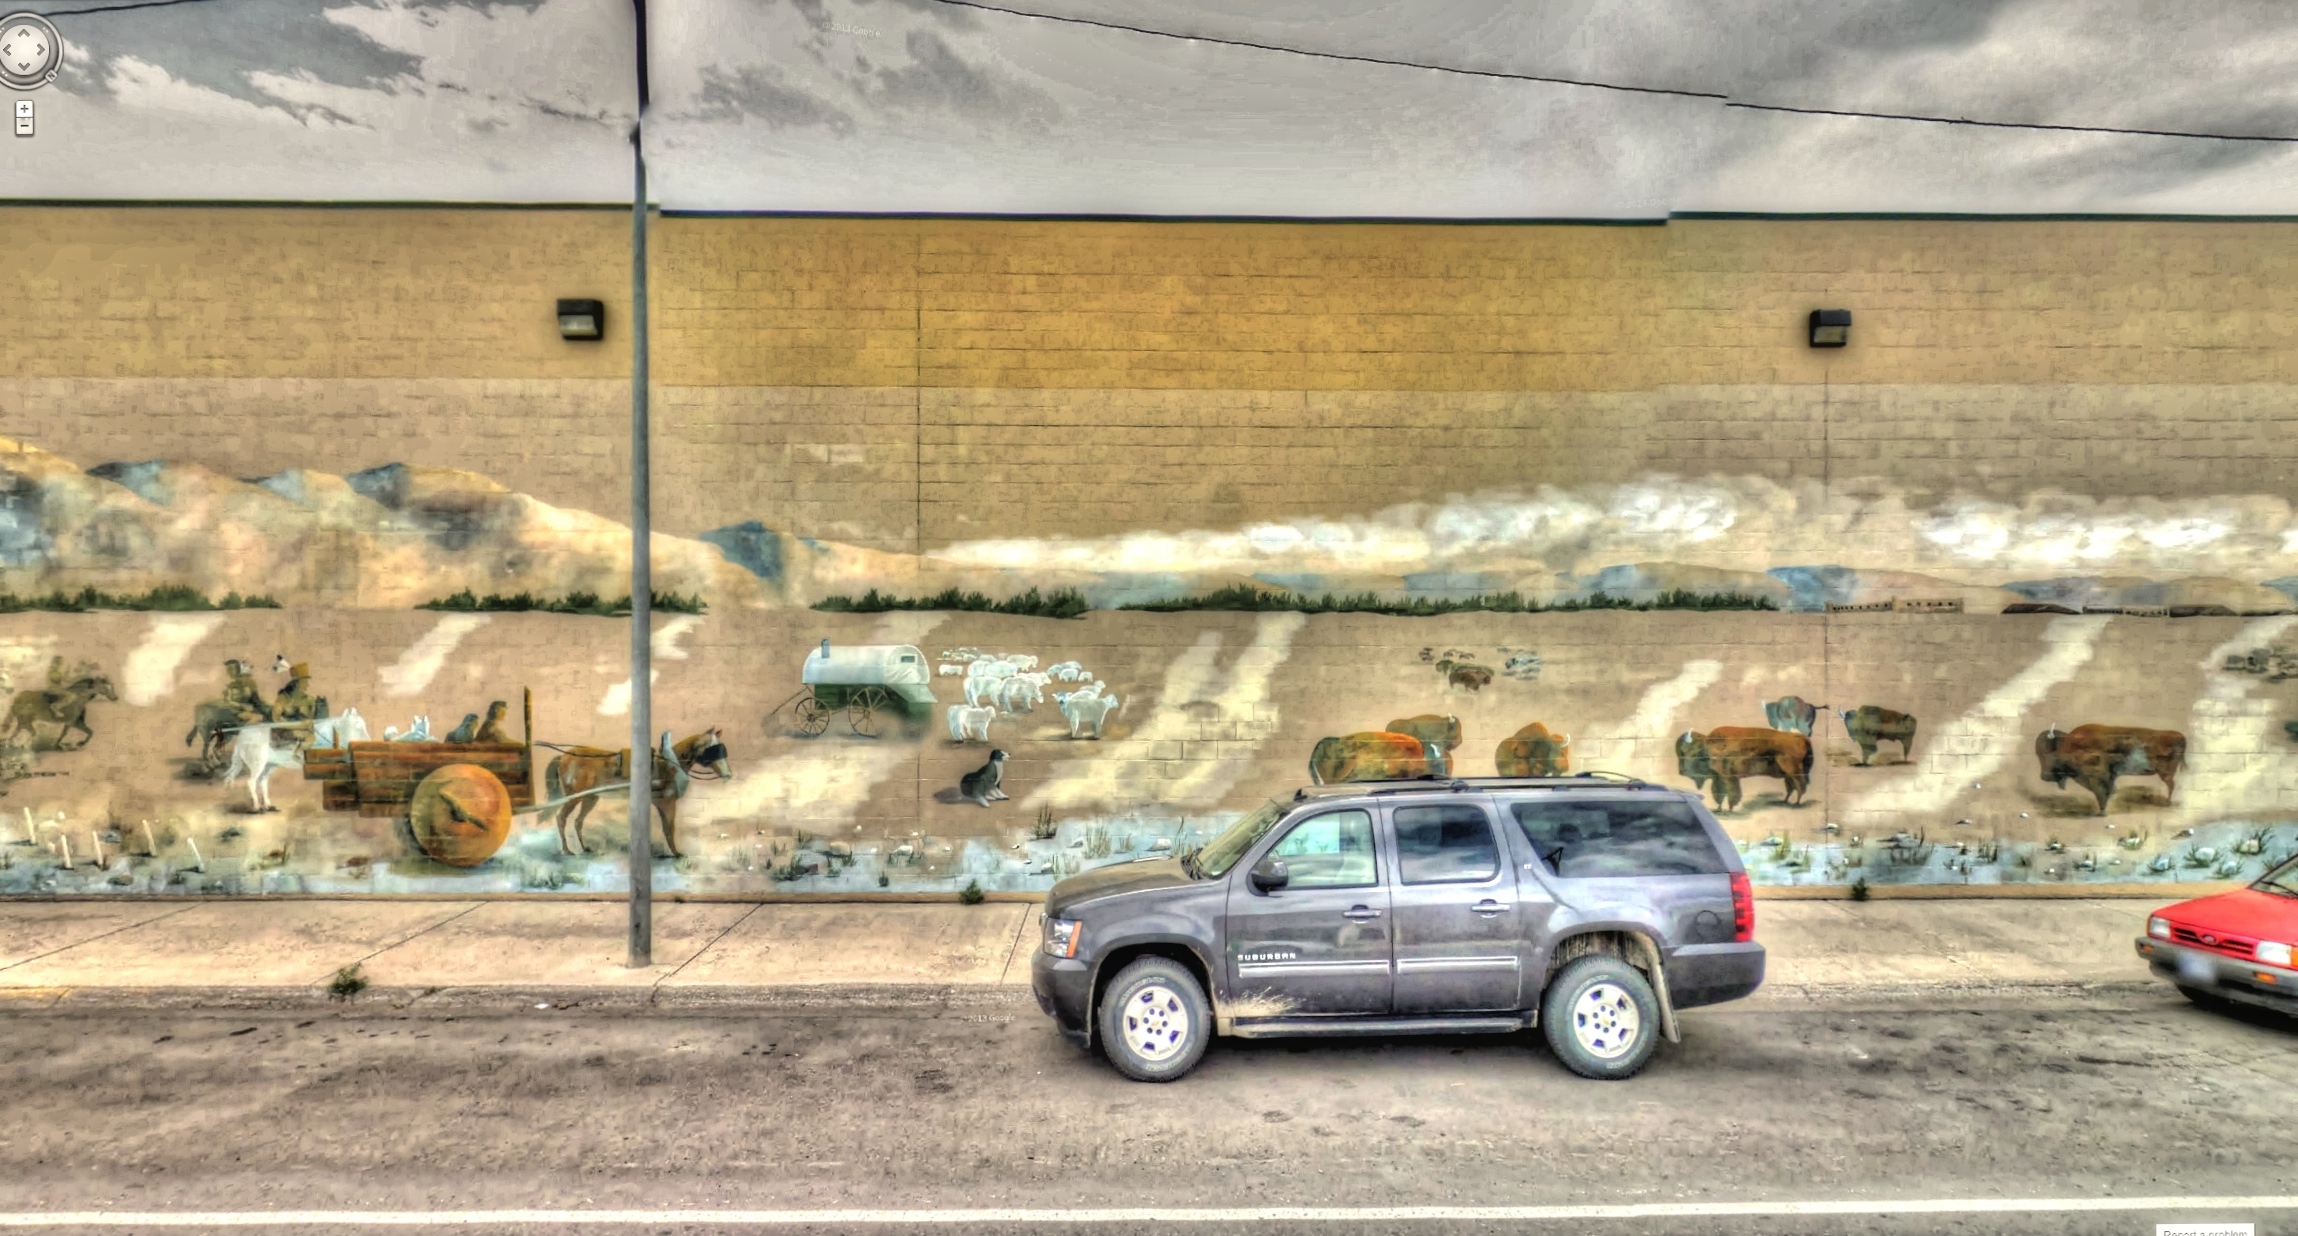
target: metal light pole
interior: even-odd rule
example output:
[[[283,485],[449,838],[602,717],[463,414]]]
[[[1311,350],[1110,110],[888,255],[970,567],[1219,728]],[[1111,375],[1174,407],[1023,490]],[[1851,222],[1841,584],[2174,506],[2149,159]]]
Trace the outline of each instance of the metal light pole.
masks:
[[[628,812],[630,822],[629,865],[628,967],[636,969],[651,966],[652,936],[652,808],[651,787],[654,764],[651,709],[651,650],[650,457],[647,280],[647,188],[641,131],[648,100],[647,61],[647,26],[645,0],[633,0],[636,24],[638,114],[631,131],[634,179],[632,222],[631,520],[632,552],[631,578],[630,737]]]

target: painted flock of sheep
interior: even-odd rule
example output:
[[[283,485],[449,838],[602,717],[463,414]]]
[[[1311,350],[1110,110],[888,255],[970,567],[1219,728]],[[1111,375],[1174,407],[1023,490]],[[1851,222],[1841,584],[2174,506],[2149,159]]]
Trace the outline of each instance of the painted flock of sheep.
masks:
[[[1050,695],[1069,726],[1069,737],[1099,739],[1108,716],[1118,711],[1122,702],[1077,661],[1066,661],[1038,670],[1038,658],[1030,654],[987,654],[972,648],[944,649],[937,670],[941,677],[962,677],[965,703],[947,706],[946,717],[952,743],[989,743],[991,726],[1002,717],[1030,713]],[[1069,690],[1049,690],[1055,684],[1083,683]]]

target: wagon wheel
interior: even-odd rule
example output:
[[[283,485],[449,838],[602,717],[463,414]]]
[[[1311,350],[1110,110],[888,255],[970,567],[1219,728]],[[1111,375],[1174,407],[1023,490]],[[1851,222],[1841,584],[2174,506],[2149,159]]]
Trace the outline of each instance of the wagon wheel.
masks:
[[[408,803],[408,824],[418,846],[433,860],[455,867],[474,867],[490,858],[507,838],[513,814],[509,792],[494,772],[473,764],[449,764],[431,771],[416,787]]]
[[[855,693],[849,703],[849,721],[856,734],[876,738],[885,722],[887,713],[897,712],[892,695],[879,686],[867,686]]]
[[[832,710],[811,694],[800,698],[795,707],[797,729],[803,736],[814,737],[823,733],[829,724]]]

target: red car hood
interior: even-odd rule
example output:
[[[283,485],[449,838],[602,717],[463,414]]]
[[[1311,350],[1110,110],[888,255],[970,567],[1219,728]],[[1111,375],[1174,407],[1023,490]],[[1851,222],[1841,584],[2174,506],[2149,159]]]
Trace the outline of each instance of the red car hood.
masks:
[[[2175,924],[2203,930],[2287,943],[2298,943],[2298,899],[2251,889],[2243,889],[2176,904],[2155,912]]]

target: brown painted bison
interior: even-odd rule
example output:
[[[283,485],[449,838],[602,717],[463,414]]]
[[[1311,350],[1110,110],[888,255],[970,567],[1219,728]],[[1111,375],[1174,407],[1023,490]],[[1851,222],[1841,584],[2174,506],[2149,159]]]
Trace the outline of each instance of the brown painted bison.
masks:
[[[1396,780],[1449,776],[1443,748],[1406,734],[1382,732],[1362,732],[1341,737],[1327,737],[1318,742],[1311,753],[1310,768],[1313,783],[1326,784],[1353,781]]]
[[[1910,760],[1918,721],[1911,715],[1873,705],[1863,705],[1856,709],[1841,710],[1840,714],[1849,735],[1862,752],[1859,764],[1865,766],[1872,762],[1881,741],[1894,741],[1901,747],[1900,758],[1902,762]]]
[[[1675,744],[1680,774],[1694,781],[1695,788],[1712,786],[1713,797],[1719,809],[1735,809],[1741,801],[1741,780],[1750,777],[1779,777],[1785,782],[1787,804],[1798,805],[1807,789],[1814,756],[1811,741],[1802,735],[1778,730],[1741,727],[1720,727],[1704,735],[1687,730]]]
[[[2186,736],[2176,731],[2090,724],[2064,732],[2053,726],[2037,736],[2035,746],[2041,778],[2062,789],[2070,779],[2095,797],[2099,815],[2105,815],[2118,777],[2154,775],[2162,781],[2167,797],[2175,792],[2175,782],[2186,754]]]
[[[1485,666],[1469,662],[1445,660],[1436,663],[1435,668],[1446,677],[1447,687],[1459,687],[1473,692],[1491,684],[1494,678],[1493,670]]]
[[[1391,720],[1383,732],[1404,734],[1449,751],[1457,750],[1461,743],[1461,724],[1457,716],[1445,715],[1423,714],[1418,716]]]
[[[1809,737],[1814,733],[1814,727],[1820,707],[1792,694],[1777,701],[1765,703],[1764,708],[1768,726],[1775,730],[1796,733]]]
[[[1546,777],[1567,775],[1569,768],[1570,735],[1551,733],[1544,724],[1536,722],[1524,727],[1498,745],[1495,755],[1496,772],[1503,777]]]

